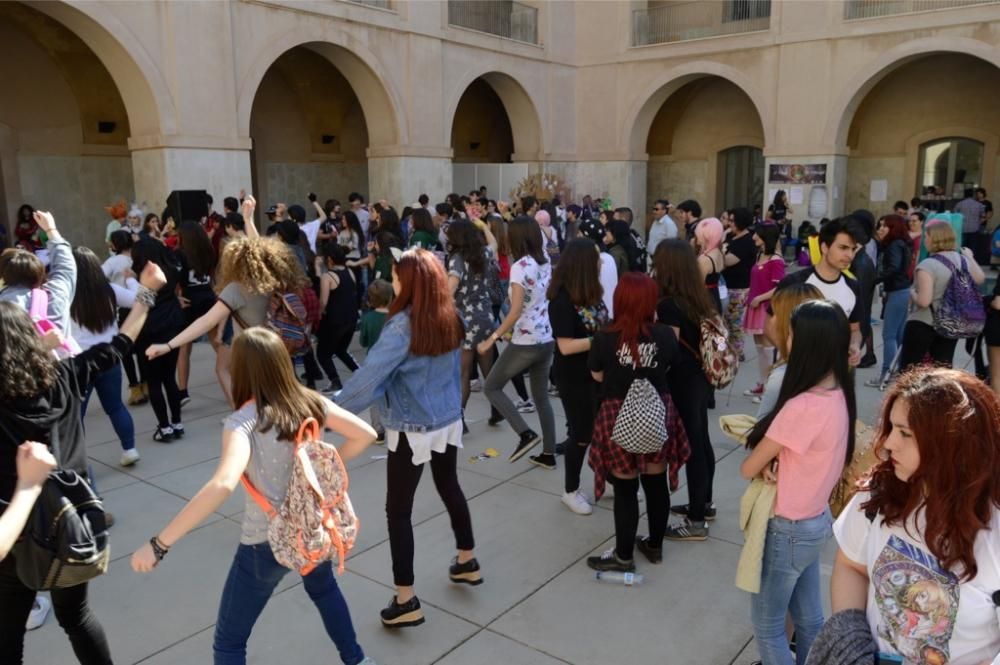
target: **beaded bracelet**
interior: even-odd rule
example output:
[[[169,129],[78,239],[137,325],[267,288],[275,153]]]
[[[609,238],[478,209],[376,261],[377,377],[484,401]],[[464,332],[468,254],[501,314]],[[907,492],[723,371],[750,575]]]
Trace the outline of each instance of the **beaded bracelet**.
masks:
[[[158,562],[162,561],[170,549],[162,545],[157,537],[153,536],[149,542],[151,546],[155,557]]]
[[[145,305],[149,308],[153,308],[155,306],[156,298],[156,292],[144,286],[140,285],[135,295],[135,300],[140,303]]]

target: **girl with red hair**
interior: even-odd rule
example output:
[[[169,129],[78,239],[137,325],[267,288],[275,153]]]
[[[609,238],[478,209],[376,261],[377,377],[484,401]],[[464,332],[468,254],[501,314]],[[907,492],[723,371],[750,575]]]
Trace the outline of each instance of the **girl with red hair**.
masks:
[[[907,221],[901,216],[893,214],[884,216],[879,222],[876,232],[876,238],[879,244],[879,262],[876,284],[881,283],[885,292],[884,301],[882,336],[884,345],[882,367],[879,377],[868,380],[865,385],[872,387],[880,387],[886,379],[890,371],[898,349],[902,347],[903,335],[909,307],[909,291],[912,284],[912,261],[913,245]]]
[[[887,394],[874,446],[880,460],[864,487],[847,506],[833,527],[839,546],[831,582],[833,611],[864,611],[878,650],[917,663],[947,662],[951,665],[977,665],[995,663],[1000,650],[1000,628],[995,600],[1000,584],[1000,398],[972,374],[945,368],[920,368],[902,376]]]
[[[599,571],[611,570],[629,572],[635,569],[633,554],[635,547],[653,564],[662,562],[662,542],[667,525],[670,501],[667,478],[669,472],[670,487],[677,489],[679,468],[687,459],[690,451],[685,431],[670,396],[667,375],[679,353],[678,342],[670,328],[655,321],[659,290],[655,282],[643,273],[629,272],[624,274],[614,295],[615,321],[594,337],[587,361],[593,377],[601,386],[602,402],[593,427],[589,461],[595,475],[595,497],[599,498],[604,493],[606,478],[614,485],[615,546],[601,555],[588,558],[588,566]],[[627,451],[611,438],[626,396],[635,380],[648,379],[666,406],[665,424],[668,437],[656,452],[638,454]],[[646,498],[649,536],[636,538],[639,514],[637,491],[641,482]]]
[[[419,625],[425,622],[420,603],[414,592],[412,510],[414,498],[425,464],[429,462],[434,484],[449,514],[458,552],[448,571],[452,583],[479,585],[483,580],[473,551],[474,543],[470,513],[456,473],[457,449],[462,447],[462,415],[460,377],[460,351],[465,335],[459,314],[451,295],[444,267],[432,252],[422,249],[412,249],[400,254],[392,270],[392,284],[395,296],[379,339],[371,348],[363,365],[352,375],[336,398],[338,405],[355,414],[374,405],[385,428],[388,452],[386,510],[396,595],[380,615],[383,625],[390,628]]]

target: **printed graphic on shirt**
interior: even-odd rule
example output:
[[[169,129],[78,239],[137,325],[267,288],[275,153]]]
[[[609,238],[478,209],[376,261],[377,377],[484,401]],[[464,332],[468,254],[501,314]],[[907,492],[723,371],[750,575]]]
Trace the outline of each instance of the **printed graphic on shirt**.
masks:
[[[881,619],[878,630],[880,638],[892,645],[898,653],[916,665],[946,665],[950,659],[949,645],[954,629],[959,603],[959,585],[957,577],[941,567],[934,556],[894,535],[889,540],[874,564],[871,578]]]
[[[656,357],[658,352],[658,346],[654,343],[641,343],[637,344],[639,356],[639,366],[643,368],[655,368],[659,365]],[[617,350],[617,359],[620,365],[624,367],[634,367],[635,363],[629,346],[621,345]]]

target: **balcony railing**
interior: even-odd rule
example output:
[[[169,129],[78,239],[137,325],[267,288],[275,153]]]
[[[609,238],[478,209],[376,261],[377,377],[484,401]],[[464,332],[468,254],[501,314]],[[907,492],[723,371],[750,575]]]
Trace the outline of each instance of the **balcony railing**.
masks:
[[[448,21],[450,25],[477,31],[516,41],[532,44],[538,44],[538,8],[511,0],[448,0]]]
[[[700,0],[655,6],[644,9],[633,10],[632,33],[632,46],[639,46],[770,30],[771,0]]]
[[[989,4],[1000,4],[1000,0],[844,0],[844,18],[848,20],[872,18],[929,11],[942,10]]]
[[[393,4],[393,0],[346,0],[349,2],[374,8],[379,9],[392,11],[394,9]]]

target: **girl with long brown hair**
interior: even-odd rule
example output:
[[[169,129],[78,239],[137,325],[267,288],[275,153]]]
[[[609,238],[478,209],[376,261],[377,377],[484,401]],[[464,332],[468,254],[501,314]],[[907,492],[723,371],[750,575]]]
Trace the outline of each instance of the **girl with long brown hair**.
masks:
[[[425,621],[420,604],[414,591],[412,510],[414,498],[425,464],[429,462],[434,484],[449,514],[456,541],[457,553],[448,571],[452,583],[477,585],[483,583],[480,568],[474,554],[474,539],[468,505],[457,478],[457,449],[462,446],[460,371],[460,350],[464,334],[460,316],[448,289],[445,270],[433,252],[413,248],[401,254],[391,273],[395,296],[379,339],[371,348],[363,365],[351,376],[335,399],[344,408],[356,414],[374,404],[385,430],[388,453],[386,510],[396,594],[381,614],[382,624],[391,628],[420,625]]]
[[[839,547],[831,582],[833,611],[858,610],[865,612],[878,651],[901,656],[908,662],[977,665],[993,662],[1000,650],[1000,628],[995,601],[1000,584],[1000,399],[972,374],[944,368],[918,368],[900,377],[886,395],[874,446],[881,462],[875,467],[865,487],[855,495],[833,526]]]
[[[213,513],[229,498],[244,474],[273,507],[283,504],[294,467],[296,436],[302,423],[310,417],[346,439],[337,449],[344,460],[355,458],[375,439],[375,432],[368,424],[298,382],[283,342],[273,331],[254,326],[236,337],[233,344],[233,396],[242,406],[225,420],[222,438],[222,452],[216,471],[208,482],[166,526],[131,556],[133,571],[151,573],[179,541]],[[223,590],[213,644],[216,665],[245,665],[247,642],[256,621],[277,585],[289,570],[276,561],[268,540],[269,517],[248,494],[243,515],[240,543]],[[337,585],[329,559],[302,577],[303,587],[318,610],[328,634],[334,642],[345,665],[374,665],[358,645],[346,601]]]

